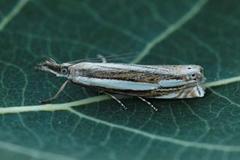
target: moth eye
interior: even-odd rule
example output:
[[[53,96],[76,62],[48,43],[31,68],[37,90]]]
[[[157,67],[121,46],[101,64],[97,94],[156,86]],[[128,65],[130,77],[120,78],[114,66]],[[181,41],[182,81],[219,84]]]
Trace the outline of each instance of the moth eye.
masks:
[[[188,70],[193,69],[190,67],[188,67]]]
[[[196,80],[196,74],[192,74],[191,76],[193,80]]]
[[[193,80],[197,80],[197,75],[195,74],[191,74],[191,77]]]
[[[64,75],[68,74],[68,69],[66,68],[62,68],[61,71],[62,74]]]

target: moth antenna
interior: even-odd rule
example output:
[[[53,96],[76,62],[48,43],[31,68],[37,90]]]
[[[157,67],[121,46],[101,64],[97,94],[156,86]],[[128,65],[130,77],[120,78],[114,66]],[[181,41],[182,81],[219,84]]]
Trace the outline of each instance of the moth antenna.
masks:
[[[54,63],[58,64],[57,63],[53,58],[49,57],[47,60],[50,62]]]

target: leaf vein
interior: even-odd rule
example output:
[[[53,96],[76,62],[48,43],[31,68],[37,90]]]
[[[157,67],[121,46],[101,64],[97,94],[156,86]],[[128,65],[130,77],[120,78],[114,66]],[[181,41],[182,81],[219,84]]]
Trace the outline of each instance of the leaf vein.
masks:
[[[146,45],[142,52],[130,63],[137,63],[142,60],[145,56],[149,54],[149,53],[157,44],[161,42],[167,38],[173,33],[179,29],[186,23],[194,17],[201,9],[207,2],[209,0],[199,0],[190,10],[177,21],[171,25],[163,32],[158,35],[148,43]]]
[[[18,153],[29,156],[34,158],[38,158],[52,160],[52,159],[65,160],[75,160],[75,158],[73,158],[58,154],[54,153],[47,152],[38,150],[31,148],[25,147],[15,144],[2,141],[0,141],[0,148],[6,150],[16,153]]]
[[[198,148],[202,149],[213,150],[217,150],[227,152],[240,152],[240,146],[232,146],[224,145],[212,144],[197,142],[191,142],[174,138],[170,137],[166,137],[158,135],[156,135],[136,129],[123,126],[98,119],[85,115],[74,110],[69,107],[88,105],[86,104],[88,104],[102,101],[111,99],[109,98],[111,97],[105,95],[99,96],[84,99],[82,100],[59,104],[54,104],[26,106],[18,107],[20,106],[12,107],[4,107],[0,108],[0,114],[5,114],[26,112],[41,111],[50,111],[63,110],[72,112],[82,118],[111,127],[116,128],[144,136],[153,139],[178,145],[186,147]],[[210,83],[205,84],[205,86],[210,87],[215,87],[225,85],[230,83],[239,82],[240,80],[240,76],[236,76],[238,77],[234,77],[213,82],[208,82]]]
[[[0,63],[4,64],[4,65],[12,67],[18,70],[19,70],[19,72],[23,75],[24,79],[24,86],[23,84],[21,99],[22,97],[21,106],[23,106],[25,105],[25,93],[27,88],[28,82],[27,74],[25,73],[23,69],[18,66],[14,64],[5,62],[0,60]]]
[[[0,23],[0,33],[6,26],[7,25],[8,25],[13,18],[18,14],[27,3],[29,0],[19,0],[19,1],[13,8],[9,13],[9,14],[4,17],[3,18],[1,22]]]
[[[106,121],[101,120],[93,117],[88,116],[77,111],[71,108],[66,109],[80,118],[84,118],[90,121],[92,121],[98,124],[106,125],[106,126],[117,129],[123,130],[127,132],[135,133],[136,135],[140,135],[148,138],[158,140],[164,142],[173,144],[185,147],[195,148],[209,150],[213,151],[214,150],[218,151],[231,152],[240,152],[240,146],[222,145],[216,144],[212,144],[200,142],[194,142],[183,140],[178,139],[170,137],[157,135],[153,134],[143,131],[125,126],[120,125],[111,123]]]
[[[141,43],[145,44],[145,40],[137,35],[128,30],[122,28],[117,25],[111,23],[102,18],[98,13],[87,4],[86,3],[82,3],[82,4],[85,8],[88,13],[94,18],[94,20],[103,25],[114,30],[116,30],[121,33],[132,38],[133,39]]]

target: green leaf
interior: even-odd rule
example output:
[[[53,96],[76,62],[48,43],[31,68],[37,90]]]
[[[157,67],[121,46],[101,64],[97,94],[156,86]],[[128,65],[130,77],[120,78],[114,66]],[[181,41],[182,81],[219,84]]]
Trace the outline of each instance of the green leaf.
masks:
[[[240,109],[239,88],[240,62],[239,33],[240,19],[239,1],[209,0],[140,0],[136,1],[122,0],[117,1],[107,0],[31,0],[0,0],[0,115],[0,153],[2,159],[90,159],[117,159],[182,159],[186,160],[197,159],[238,159],[240,155],[240,125],[239,121]],[[209,82],[204,85],[209,88],[204,98],[187,100],[150,100],[160,111],[156,112],[143,102],[138,99],[131,98],[122,100],[129,110],[123,111],[118,103],[106,96],[72,84],[67,86],[63,93],[54,104],[44,105],[39,105],[38,101],[49,97],[56,92],[64,80],[45,73],[35,71],[34,66],[46,57],[51,57],[60,62],[65,62],[80,59],[90,60],[96,58],[97,54],[102,54],[112,62],[151,64],[198,64],[203,66]]]

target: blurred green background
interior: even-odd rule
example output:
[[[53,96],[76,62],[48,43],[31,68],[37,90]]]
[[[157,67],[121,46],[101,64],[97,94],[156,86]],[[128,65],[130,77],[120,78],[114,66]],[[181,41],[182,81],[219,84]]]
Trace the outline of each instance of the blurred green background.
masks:
[[[56,92],[64,80],[45,73],[35,71],[34,66],[46,57],[51,57],[60,62],[82,59],[91,60],[98,54],[102,54],[111,62],[150,64],[156,65],[165,64],[198,64],[204,67],[208,82],[234,77],[240,75],[240,37],[240,6],[238,0],[135,0],[10,0],[0,0],[0,107],[8,108],[4,111],[11,111],[8,107],[17,106],[22,107],[34,104],[32,108],[39,107],[38,101],[51,96]],[[137,99],[127,99],[123,100],[129,110],[123,111],[118,103],[112,100],[98,101],[98,93],[75,85],[68,85],[65,91],[54,103],[61,103],[79,100],[79,105],[72,107],[69,103],[63,111],[56,110],[58,105],[53,105],[52,111],[44,111],[19,113],[17,109],[13,109],[11,113],[4,113],[0,108],[0,159],[67,159],[72,160],[79,159],[90,160],[94,159],[109,160],[118,160],[122,159],[137,160],[146,159],[157,160],[161,159],[188,160],[205,160],[209,159],[238,160],[240,155],[240,100],[239,83],[235,83],[208,90],[205,98],[188,100],[149,100],[161,111],[155,112],[144,103]],[[88,104],[81,103],[87,98],[91,98]]]

